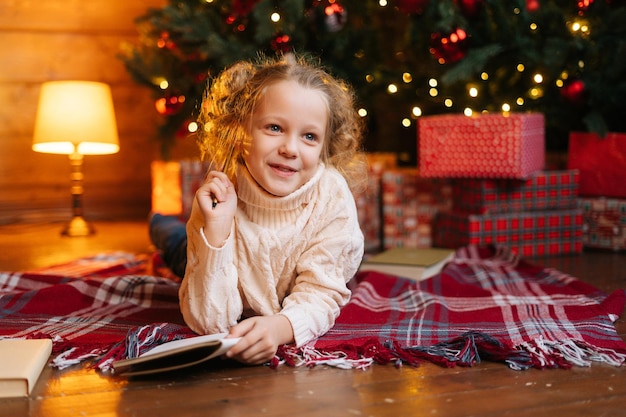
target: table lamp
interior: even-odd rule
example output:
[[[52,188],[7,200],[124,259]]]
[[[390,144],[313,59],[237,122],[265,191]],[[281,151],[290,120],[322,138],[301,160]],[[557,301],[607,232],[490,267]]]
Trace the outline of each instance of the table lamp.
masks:
[[[69,155],[71,171],[72,219],[62,231],[63,236],[87,236],[94,233],[94,229],[83,217],[82,197],[83,193],[83,176],[82,167],[84,155],[95,155],[112,154],[119,151],[119,142],[111,92],[107,84],[88,81],[53,81],[42,84],[34,130],[32,149],[37,152]]]

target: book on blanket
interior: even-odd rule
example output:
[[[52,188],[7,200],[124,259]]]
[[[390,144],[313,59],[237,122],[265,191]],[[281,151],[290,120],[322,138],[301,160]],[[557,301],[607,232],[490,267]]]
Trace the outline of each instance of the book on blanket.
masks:
[[[0,398],[17,397],[26,397],[30,395],[46,364],[52,352],[52,341],[49,339],[2,339],[0,342]]]
[[[193,366],[221,356],[237,343],[240,338],[225,338],[226,333],[199,336],[167,342],[157,346],[135,358],[124,359],[113,362],[113,373],[128,376],[139,376],[171,371]]]
[[[439,273],[446,263],[448,263],[454,256],[455,251],[451,249],[437,248],[409,248],[400,247],[389,249],[367,259],[360,266],[360,271],[375,271],[416,280],[423,280],[431,277]]]

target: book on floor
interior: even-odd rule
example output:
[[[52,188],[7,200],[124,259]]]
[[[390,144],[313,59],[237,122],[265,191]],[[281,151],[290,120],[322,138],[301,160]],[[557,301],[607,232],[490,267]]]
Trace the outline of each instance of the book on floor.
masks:
[[[49,339],[2,339],[0,342],[0,398],[17,397],[25,397],[30,395],[43,370],[47,363],[52,351],[52,341]]]
[[[454,250],[441,248],[400,248],[392,248],[367,258],[360,266],[360,271],[375,271],[416,280],[423,280],[431,277],[439,273],[444,266],[454,257]]]
[[[225,338],[226,333],[220,333],[177,340],[164,343],[148,351],[136,358],[118,360],[113,363],[113,373],[128,376],[140,376],[171,371],[193,366],[221,356],[237,343],[240,338]]]

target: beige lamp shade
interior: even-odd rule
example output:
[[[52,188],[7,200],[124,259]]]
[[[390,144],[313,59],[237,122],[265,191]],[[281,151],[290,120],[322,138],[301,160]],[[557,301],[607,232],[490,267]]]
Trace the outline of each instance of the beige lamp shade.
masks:
[[[83,155],[113,154],[119,151],[119,142],[116,121],[110,88],[107,84],[88,81],[53,81],[42,84],[35,124],[32,149],[37,152],[60,154],[70,154],[77,153]]]

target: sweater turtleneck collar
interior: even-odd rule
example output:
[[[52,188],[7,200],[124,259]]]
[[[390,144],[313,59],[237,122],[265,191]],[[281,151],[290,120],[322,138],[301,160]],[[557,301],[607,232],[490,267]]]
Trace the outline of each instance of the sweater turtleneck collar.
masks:
[[[287,196],[281,197],[276,196],[269,193],[259,185],[251,175],[246,166],[242,164],[238,166],[237,181],[238,187],[237,191],[239,199],[247,205],[263,209],[282,210],[291,210],[299,208],[308,203],[315,192],[316,186],[325,169],[325,165],[321,161],[318,169],[312,178],[295,191]]]

